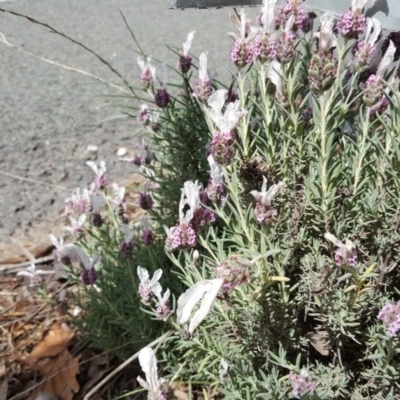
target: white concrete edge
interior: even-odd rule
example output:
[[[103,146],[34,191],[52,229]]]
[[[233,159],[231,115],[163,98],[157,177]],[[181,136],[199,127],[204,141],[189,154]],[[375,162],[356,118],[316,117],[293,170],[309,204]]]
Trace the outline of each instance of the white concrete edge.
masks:
[[[366,16],[378,18],[381,23],[383,28],[387,30],[394,31],[400,30],[400,0],[377,0],[366,9]],[[252,6],[257,6],[262,4],[262,0],[172,0],[171,7],[180,9],[189,8],[212,8],[229,7]],[[310,11],[329,12],[338,17],[350,8],[350,0],[306,0],[303,4],[306,9]],[[285,0],[278,0],[278,4],[284,4]]]

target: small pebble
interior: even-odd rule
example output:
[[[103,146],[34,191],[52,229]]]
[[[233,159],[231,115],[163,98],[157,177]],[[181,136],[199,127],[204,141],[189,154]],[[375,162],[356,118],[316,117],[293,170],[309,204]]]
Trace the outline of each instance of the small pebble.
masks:
[[[94,145],[88,145],[87,147],[87,151],[94,153],[97,153],[98,151],[98,147]]]
[[[117,154],[118,156],[122,156],[126,155],[127,152],[126,148],[122,147],[118,149]]]

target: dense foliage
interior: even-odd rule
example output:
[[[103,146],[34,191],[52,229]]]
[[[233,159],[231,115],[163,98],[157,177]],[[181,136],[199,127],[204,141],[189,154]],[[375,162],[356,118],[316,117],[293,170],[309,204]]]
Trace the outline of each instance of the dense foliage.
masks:
[[[80,306],[86,311],[79,324],[90,327],[93,343],[106,349],[118,345],[130,345],[123,354],[133,353],[170,329],[170,335],[157,352],[162,353],[164,374],[171,386],[187,385],[191,392],[201,389],[208,398],[247,399],[388,399],[400,397],[399,376],[400,295],[399,291],[400,209],[400,106],[398,52],[392,40],[382,38],[379,20],[364,17],[362,7],[355,4],[337,22],[328,14],[321,15],[318,33],[313,31],[313,22],[296,1],[290,1],[281,9],[274,10],[275,0],[266,1],[259,15],[257,28],[249,25],[244,12],[230,16],[240,32],[230,35],[234,41],[230,56],[238,71],[232,83],[222,89],[207,76],[207,54],[200,55],[196,75],[189,49],[194,33],[189,34],[183,49],[177,52],[180,83],[158,83],[152,60],[139,56],[144,103],[136,116],[152,138],[145,155],[134,159],[148,181],[139,198],[139,205],[148,212],[151,225],[127,227],[124,197],[110,198],[111,189],[98,169],[84,208],[72,204],[67,214],[86,211],[87,221],[80,230],[72,229],[78,245],[63,252],[85,257],[78,248],[101,255],[100,268],[87,260],[81,275],[86,300]],[[145,360],[154,356],[146,349],[140,362],[148,379],[149,399],[164,399],[167,393],[158,379],[150,379]],[[96,199],[103,204],[96,209]]]

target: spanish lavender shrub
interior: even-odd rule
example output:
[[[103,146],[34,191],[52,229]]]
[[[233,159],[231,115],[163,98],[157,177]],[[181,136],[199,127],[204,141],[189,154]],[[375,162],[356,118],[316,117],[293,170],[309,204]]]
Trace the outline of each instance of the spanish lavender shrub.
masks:
[[[399,305],[400,195],[400,103],[398,65],[395,60],[396,47],[390,39],[382,49],[377,41],[381,32],[379,21],[363,16],[363,5],[356,3],[337,23],[330,14],[321,15],[319,31],[314,31],[298,0],[289,0],[282,10],[273,12],[277,0],[266,0],[259,16],[260,30],[250,26],[243,11],[231,17],[240,34],[229,34],[234,39],[229,57],[237,71],[229,90],[213,86],[207,73],[207,53],[200,54],[198,72],[191,76],[196,63],[187,48],[194,35],[190,33],[183,51],[177,51],[179,84],[177,93],[164,77],[160,85],[151,60],[141,57],[143,97],[146,101],[135,116],[152,138],[146,156],[133,159],[149,181],[140,198],[152,221],[143,228],[155,234],[149,242],[143,230],[131,237],[109,228],[115,220],[102,215],[102,226],[90,225],[89,232],[96,242],[90,244],[84,230],[91,218],[73,219],[69,230],[91,254],[101,253],[104,272],[98,271],[95,282],[86,278],[88,300],[82,324],[94,325],[98,343],[105,348],[111,335],[140,345],[153,339],[157,328],[173,334],[161,348],[165,378],[173,378],[169,385],[185,385],[208,393],[208,398],[247,399],[394,399],[400,396],[399,378],[400,326]],[[140,362],[147,378],[139,380],[151,398],[166,391],[160,389],[155,355],[145,346]],[[90,210],[85,194],[75,207],[86,213]],[[105,190],[100,169],[93,190]],[[155,365],[150,375],[147,364]],[[123,214],[113,211],[123,220]]]
[[[394,42],[381,51],[376,41],[380,31],[379,22],[364,17],[358,8],[352,27],[346,14],[336,26],[346,40],[340,42],[334,33],[335,21],[329,14],[322,14],[319,32],[302,34],[291,17],[275,31],[263,30],[277,42],[294,40],[294,56],[259,57],[259,51],[250,56],[252,49],[260,45],[260,39],[247,24],[243,11],[235,21],[241,36],[235,36],[230,60],[237,66],[236,82],[239,99],[235,107],[225,104],[226,91],[217,91],[208,100],[207,120],[212,138],[211,153],[219,166],[225,201],[207,206],[216,214],[217,224],[196,233],[196,246],[165,246],[182,281],[190,288],[177,300],[176,321],[172,316],[167,320],[179,333],[173,352],[164,351],[165,367],[178,381],[192,386],[199,382],[209,395],[232,399],[341,399],[392,399],[400,397],[399,376],[400,329],[399,302],[400,194],[400,98]],[[191,199],[199,193],[186,189],[195,182],[186,182],[178,209],[186,211],[181,221],[190,227],[197,204]],[[262,13],[270,12],[276,1],[265,1]],[[371,64],[370,51],[381,58],[377,66]],[[214,150],[217,139],[222,142],[221,150]],[[174,234],[167,230],[167,243]],[[261,15],[261,24],[271,18]],[[287,42],[282,51],[290,48]]]

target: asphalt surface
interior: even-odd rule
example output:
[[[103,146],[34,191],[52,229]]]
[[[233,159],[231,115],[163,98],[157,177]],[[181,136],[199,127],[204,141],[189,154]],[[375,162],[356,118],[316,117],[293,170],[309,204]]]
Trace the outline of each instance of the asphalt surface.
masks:
[[[77,186],[85,187],[92,179],[92,172],[85,164],[87,160],[106,160],[109,179],[119,181],[130,176],[136,169],[131,163],[120,161],[116,153],[119,147],[127,147],[129,157],[135,153],[138,146],[136,122],[132,119],[114,119],[121,115],[119,104],[132,104],[131,100],[112,97],[117,91],[86,76],[43,62],[0,43],[0,242],[10,235],[20,235],[37,230],[47,229],[62,210],[64,198]],[[108,61],[130,82],[138,83],[139,71],[135,44],[121,17],[122,11],[145,53],[171,64],[176,64],[176,58],[165,46],[179,47],[189,31],[197,30],[191,52],[197,56],[203,51],[209,51],[209,71],[222,80],[229,76],[228,68],[233,68],[228,59],[231,41],[225,33],[236,30],[228,17],[229,9],[209,10],[170,10],[168,0],[18,0],[8,1],[0,0],[0,7],[26,15],[48,24],[92,49]],[[37,56],[98,76],[111,83],[120,84],[119,78],[89,52],[27,19],[0,12],[0,31],[9,43]],[[98,147],[97,155],[86,150],[89,145]],[[254,16],[257,9],[250,8],[249,13]]]

